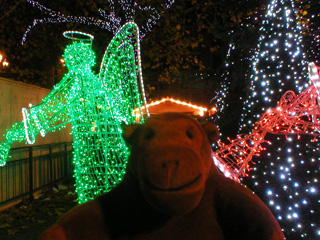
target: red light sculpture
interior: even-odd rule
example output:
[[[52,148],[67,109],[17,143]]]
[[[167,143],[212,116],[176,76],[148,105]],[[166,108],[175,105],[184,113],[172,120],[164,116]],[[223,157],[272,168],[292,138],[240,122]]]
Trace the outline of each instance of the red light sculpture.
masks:
[[[309,74],[311,85],[305,90],[298,95],[291,91],[287,91],[282,97],[275,108],[268,109],[255,124],[252,133],[247,135],[238,135],[236,139],[228,139],[229,143],[218,142],[219,148],[214,154],[213,158],[220,169],[225,175],[238,181],[240,177],[246,177],[251,169],[250,164],[252,161],[253,156],[259,156],[259,153],[266,149],[261,145],[264,143],[272,144],[264,138],[267,133],[275,134],[296,135],[298,139],[302,135],[313,135],[315,138],[320,136],[320,68],[313,63],[309,63]]]

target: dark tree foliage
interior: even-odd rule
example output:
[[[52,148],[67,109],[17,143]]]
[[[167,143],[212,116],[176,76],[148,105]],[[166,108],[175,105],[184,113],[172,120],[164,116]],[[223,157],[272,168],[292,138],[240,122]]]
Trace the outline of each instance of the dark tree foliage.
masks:
[[[76,23],[38,24],[30,31],[24,44],[21,44],[22,38],[29,25],[32,25],[34,19],[48,17],[45,13],[33,7],[24,1],[13,1],[5,0],[0,6],[0,39],[0,50],[5,56],[9,63],[9,67],[1,71],[0,76],[11,78],[15,80],[40,86],[50,88],[61,79],[65,70],[63,65],[60,62],[65,46],[71,42],[62,36],[64,31],[71,30],[85,31],[95,36],[93,47],[97,56],[97,62],[101,61],[101,59],[109,41],[113,37],[111,32],[92,26]],[[58,0],[54,1],[38,1],[47,7],[60,12],[66,15],[87,16],[98,16],[97,10],[104,1],[79,1],[75,0],[69,1]],[[95,71],[99,69],[99,64],[97,64]]]
[[[228,32],[236,26],[247,13],[248,9],[236,1],[207,1],[185,0],[187,1],[176,1],[171,8],[161,13],[161,17],[153,28],[151,32],[147,32],[142,42],[142,49],[143,71],[146,83],[152,86],[155,81],[170,83],[177,81],[181,82],[185,85],[206,85],[214,88],[219,84],[219,79],[213,79],[212,74],[222,67],[229,39]],[[95,70],[99,71],[99,63],[110,39],[112,38],[112,34],[106,30],[82,24],[72,23],[39,24],[31,30],[24,45],[21,45],[21,39],[28,26],[37,18],[50,17],[24,1],[12,1],[6,0],[0,4],[0,26],[1,30],[0,41],[0,49],[5,55],[10,65],[6,71],[1,73],[1,76],[8,76],[16,80],[31,83],[45,87],[49,87],[60,79],[57,73],[62,67],[59,61],[64,48],[68,42],[61,34],[67,30],[78,30],[85,31],[94,35],[93,48],[97,55],[97,65]],[[99,7],[107,12],[111,12],[107,0],[95,0],[81,1],[77,0],[65,1],[61,0],[51,1],[39,0],[40,3],[53,10],[58,11],[66,15],[101,18],[98,12]],[[139,26],[143,26],[148,19],[146,12],[137,11],[134,18]],[[141,0],[139,4],[160,9],[162,1]],[[121,17],[123,25],[125,19],[125,13],[116,2],[115,7],[117,16]],[[211,74],[208,78],[199,80],[194,77],[195,73]]]
[[[253,36],[251,32],[245,31],[240,26],[261,6],[264,1],[251,0],[247,1],[231,0],[210,1],[200,0],[187,0],[185,1],[175,1],[171,8],[159,12],[161,16],[151,32],[147,32],[141,43],[143,70],[146,85],[153,86],[160,82],[164,84],[178,82],[187,87],[201,87],[205,86],[214,90],[219,90],[220,78],[221,73],[225,71],[224,62],[228,48],[228,44],[232,41],[236,44],[241,41],[239,46],[245,50],[251,43],[245,40]],[[16,80],[48,87],[60,80],[61,74],[57,76],[57,72],[63,70],[59,60],[68,41],[61,34],[67,30],[78,30],[85,31],[94,35],[93,48],[97,55],[97,65],[94,70],[99,71],[99,63],[107,46],[113,34],[105,29],[78,23],[39,24],[31,30],[24,45],[21,44],[22,37],[28,26],[32,24],[33,19],[49,17],[48,15],[33,7],[25,1],[19,0],[12,1],[4,0],[0,6],[0,51],[5,55],[10,65],[6,72],[2,71],[1,76],[8,76]],[[61,0],[51,1],[39,0],[39,3],[55,11],[59,11],[65,15],[92,17],[103,19],[97,9],[102,8],[106,13],[110,13],[110,7],[107,0],[93,0],[83,1],[75,0],[65,1]],[[140,27],[144,26],[149,16],[149,12],[137,11],[133,17]],[[243,90],[243,80],[238,73],[233,72],[232,84],[231,88]],[[161,5],[164,1],[141,0],[137,2],[142,6],[151,6],[157,9],[161,9]],[[115,5],[116,15],[122,19],[121,25],[125,22],[125,14],[117,1]],[[207,77],[198,78],[195,74],[202,74]]]
[[[186,1],[177,1],[173,7],[164,13],[153,32],[146,36],[142,44],[144,52],[143,57],[143,66],[148,82],[157,81],[170,83],[177,81],[187,85],[193,84],[208,85],[215,88],[219,83],[219,79],[213,79],[213,75],[222,67],[230,37],[228,33],[238,25],[247,10],[240,9],[241,5],[236,3],[232,4],[228,1],[202,1],[188,0]],[[195,81],[194,76],[197,73],[209,74],[211,77],[201,81]]]

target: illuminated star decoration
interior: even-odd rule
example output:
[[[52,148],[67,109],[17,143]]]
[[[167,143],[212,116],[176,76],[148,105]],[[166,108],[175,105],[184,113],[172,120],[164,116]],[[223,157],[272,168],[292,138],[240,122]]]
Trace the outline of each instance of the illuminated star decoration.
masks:
[[[122,10],[124,11],[125,18],[123,23],[121,18],[116,16],[115,7],[115,2],[111,0],[107,0],[108,5],[111,11],[108,15],[103,9],[98,9],[100,14],[101,18],[88,17],[80,16],[67,16],[60,12],[52,10],[42,5],[36,1],[32,0],[27,0],[27,2],[31,4],[35,7],[49,15],[49,17],[38,19],[34,19],[33,24],[29,26],[24,34],[22,41],[22,45],[25,42],[28,34],[37,24],[42,23],[68,23],[70,22],[96,26],[100,28],[105,29],[114,33],[115,34],[124,23],[134,21],[134,17],[137,10],[149,13],[146,23],[142,26],[140,26],[141,31],[140,34],[140,38],[144,37],[146,32],[150,32],[152,28],[156,23],[160,16],[165,10],[169,8],[174,4],[174,0],[167,0],[163,3],[158,11],[155,7],[147,6],[140,6],[137,2],[130,0],[122,0],[118,1]]]
[[[129,124],[138,122],[132,110],[139,109],[145,104],[145,98],[141,70],[139,39],[139,29],[135,23],[129,22],[119,30],[109,44],[102,61],[99,76],[96,76],[90,68],[95,64],[95,55],[91,47],[92,36],[81,32],[65,32],[65,36],[75,41],[66,47],[63,57],[68,71],[63,78],[40,104],[36,106],[30,105],[30,109],[23,109],[23,122],[16,123],[5,135],[5,141],[0,143],[0,164],[5,165],[11,144],[16,141],[26,141],[31,144],[35,143],[36,137],[39,133],[44,137],[48,132],[60,129],[68,123],[72,124],[73,146],[73,161],[75,168],[74,174],[76,181],[76,187],[79,203],[83,203],[108,191],[119,183],[123,178],[129,152],[121,135],[121,123]]]

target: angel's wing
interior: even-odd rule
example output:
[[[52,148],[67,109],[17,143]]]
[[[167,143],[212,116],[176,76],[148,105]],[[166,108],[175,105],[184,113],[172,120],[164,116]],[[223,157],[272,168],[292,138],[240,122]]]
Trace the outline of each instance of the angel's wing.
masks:
[[[146,102],[142,76],[140,54],[139,30],[136,24],[132,22],[128,22],[119,30],[111,41],[106,51],[102,61],[99,76],[99,78],[109,95],[110,106],[118,122],[133,123],[139,121],[133,113],[134,109],[142,107]]]
[[[124,122],[128,124],[143,121],[143,118],[137,119],[134,114],[134,110],[141,107],[145,103],[140,62],[138,29],[135,23],[127,23],[122,27],[111,41],[106,51],[102,61],[99,77],[99,83],[95,89],[99,89],[98,93],[94,94],[95,100],[90,102],[95,103],[96,107],[83,109],[87,112],[86,116],[90,119],[91,128],[90,133],[85,136],[83,149],[80,153],[75,148],[75,161],[79,169],[75,173],[79,187],[78,188],[79,202],[84,202],[110,190],[122,181],[126,168],[129,152],[127,147],[121,135],[121,124]],[[79,131],[78,137],[83,136]],[[79,138],[74,138],[75,142]],[[84,164],[83,163],[85,158],[87,158]]]

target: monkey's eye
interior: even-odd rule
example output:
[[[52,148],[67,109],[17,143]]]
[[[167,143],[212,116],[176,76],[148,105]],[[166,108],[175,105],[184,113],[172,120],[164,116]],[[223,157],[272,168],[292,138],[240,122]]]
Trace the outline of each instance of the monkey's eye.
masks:
[[[149,128],[145,136],[145,139],[150,140],[155,136],[155,131],[154,130],[150,128],[150,130]]]
[[[186,134],[189,139],[193,139],[193,135],[189,130],[185,132],[187,133]]]

